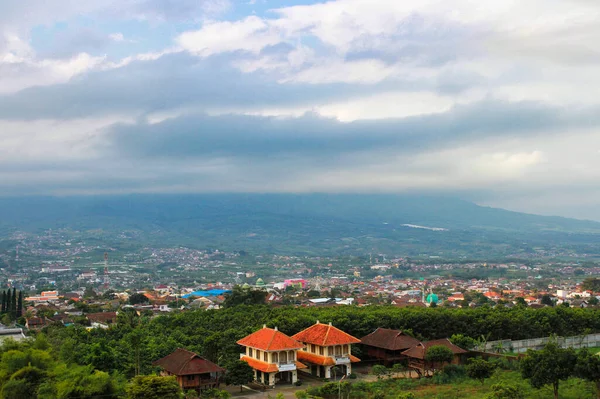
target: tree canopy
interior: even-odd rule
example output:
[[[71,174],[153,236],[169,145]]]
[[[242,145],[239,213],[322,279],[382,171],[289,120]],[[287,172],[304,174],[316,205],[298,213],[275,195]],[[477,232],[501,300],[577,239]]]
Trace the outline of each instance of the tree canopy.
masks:
[[[535,388],[541,388],[546,385],[550,385],[553,390],[555,399],[558,399],[559,381],[569,379],[574,373],[575,367],[577,360],[577,356],[575,352],[572,348],[566,349],[560,348],[556,342],[550,342],[541,350],[537,351],[529,350],[526,357],[521,362],[521,369],[522,377],[529,380],[531,385]]]

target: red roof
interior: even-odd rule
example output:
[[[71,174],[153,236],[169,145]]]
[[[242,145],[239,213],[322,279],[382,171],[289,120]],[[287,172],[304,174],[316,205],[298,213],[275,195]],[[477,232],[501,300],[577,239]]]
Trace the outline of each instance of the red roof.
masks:
[[[159,366],[170,373],[176,375],[192,375],[216,372],[223,372],[226,370],[191,351],[180,348],[167,356],[152,363],[154,365]]]
[[[316,324],[294,335],[292,338],[304,343],[309,343],[323,346],[327,346],[360,343],[360,340],[352,336],[329,324],[322,324],[318,322]]]
[[[278,368],[277,364],[264,362],[257,359],[246,356],[241,356],[241,360],[246,362],[253,368],[260,371],[267,373],[275,372],[279,372],[279,368]],[[295,363],[298,369],[304,369],[308,367],[297,360]]]
[[[376,330],[361,339],[362,344],[383,349],[394,351],[407,349],[419,344],[418,340],[405,334],[401,331],[397,330],[381,328],[377,328]]]
[[[245,337],[237,342],[240,346],[241,345],[267,351],[273,351],[297,349],[303,348],[303,344],[275,329],[264,327],[263,328]]]
[[[414,358],[421,359],[425,359],[425,356],[428,349],[433,346],[444,346],[450,349],[455,355],[461,354],[469,352],[457,346],[452,343],[447,339],[442,339],[430,341],[422,343],[422,342],[412,348],[402,352],[403,355]]]
[[[303,351],[298,351],[297,354],[298,359],[304,361],[308,363],[325,366],[331,366],[336,364],[335,359],[328,356],[324,356],[316,354]],[[352,355],[349,355],[350,361],[354,363],[360,361],[360,359]]]

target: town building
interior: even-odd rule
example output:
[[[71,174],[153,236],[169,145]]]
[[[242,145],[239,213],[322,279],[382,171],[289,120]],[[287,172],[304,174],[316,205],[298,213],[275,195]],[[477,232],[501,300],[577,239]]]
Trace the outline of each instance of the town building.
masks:
[[[280,382],[296,383],[297,379],[297,369],[306,368],[306,366],[298,361],[297,353],[299,349],[303,348],[303,344],[281,332],[275,327],[274,329],[268,328],[264,324],[263,328],[253,333],[238,341],[237,343],[245,347],[245,353],[240,355],[240,359],[248,363],[255,370],[255,380],[267,385],[273,386]]]
[[[175,376],[179,385],[184,391],[193,390],[199,392],[205,389],[218,388],[225,370],[219,366],[195,353],[185,349],[179,348],[172,353],[152,363],[162,369],[161,375],[166,376]]]
[[[402,352],[419,344],[419,340],[403,333],[402,331],[383,328],[377,328],[375,331],[361,338],[361,342],[365,349],[364,353],[370,358],[378,360],[387,365],[401,360],[406,358]]]
[[[451,364],[463,364],[466,360],[467,351],[453,344],[448,338],[424,342],[420,342],[415,346],[401,353],[409,359],[408,364],[410,369],[416,370],[419,375],[426,375],[434,371],[438,365],[432,363],[426,360],[428,349],[434,346],[444,346],[450,349],[454,355]]]
[[[336,368],[333,378],[343,375],[348,375],[352,372],[351,363],[358,362],[361,360],[351,354],[351,345],[362,342],[360,340],[342,331],[331,324],[323,324],[318,321],[314,325],[296,334],[292,337],[304,345],[303,350],[298,351],[298,360],[309,365],[311,374],[325,378],[332,378],[332,369]],[[338,374],[335,372],[340,369],[342,371]]]

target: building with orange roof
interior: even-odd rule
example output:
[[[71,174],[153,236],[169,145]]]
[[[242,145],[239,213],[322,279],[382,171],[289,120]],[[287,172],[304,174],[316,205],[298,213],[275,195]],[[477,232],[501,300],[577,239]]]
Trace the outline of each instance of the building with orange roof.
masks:
[[[297,379],[297,370],[307,367],[298,361],[297,353],[299,349],[303,348],[303,344],[281,332],[275,327],[274,329],[268,328],[264,324],[263,328],[253,333],[238,341],[237,343],[245,347],[245,353],[240,355],[240,359],[248,363],[255,370],[255,380],[267,385],[273,386],[280,382],[296,383]]]
[[[342,331],[331,324],[323,324],[318,321],[314,325],[294,335],[292,338],[304,344],[303,350],[298,351],[298,360],[309,365],[311,374],[321,377],[327,378],[331,378],[332,369],[340,367],[342,369],[342,373],[347,375],[351,374],[351,364],[360,360],[351,354],[351,345],[362,342],[360,340]]]

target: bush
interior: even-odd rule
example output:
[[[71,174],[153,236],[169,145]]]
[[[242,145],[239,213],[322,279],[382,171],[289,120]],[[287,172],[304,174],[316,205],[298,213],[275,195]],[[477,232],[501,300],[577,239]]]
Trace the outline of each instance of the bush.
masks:
[[[296,386],[301,386],[303,384],[301,380],[297,380],[294,384]]]
[[[466,378],[467,372],[463,366],[450,364],[444,367],[441,372],[435,374],[433,379],[434,383],[439,384],[447,384],[459,380]]]
[[[395,398],[398,399],[416,399],[416,397],[413,393],[409,392],[404,392],[406,393],[401,393]]]
[[[348,376],[349,379],[356,379],[357,377],[358,376],[354,373],[350,373]]]

